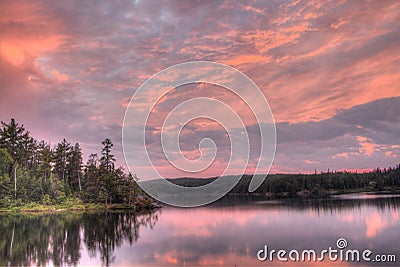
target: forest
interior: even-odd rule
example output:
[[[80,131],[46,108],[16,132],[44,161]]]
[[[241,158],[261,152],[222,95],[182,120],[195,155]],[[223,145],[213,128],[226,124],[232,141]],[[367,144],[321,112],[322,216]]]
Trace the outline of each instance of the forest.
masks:
[[[359,192],[385,192],[398,193],[400,190],[400,164],[396,167],[382,168],[377,168],[368,172],[331,171],[309,174],[277,174],[269,175],[262,185],[254,193],[263,193],[284,196],[308,196],[313,197],[324,196],[333,194]],[[251,178],[250,174],[245,176],[232,191],[232,193],[241,193],[248,188]]]
[[[63,205],[69,207],[82,208],[85,203],[98,203],[107,205],[114,204],[127,204],[127,206],[135,207],[152,206],[152,200],[143,193],[137,184],[137,179],[135,175],[125,173],[122,167],[115,168],[115,157],[112,152],[113,144],[111,140],[107,138],[102,142],[103,147],[100,155],[92,153],[84,164],[80,143],[72,144],[64,139],[53,147],[47,142],[34,139],[27,130],[13,119],[8,123],[1,121],[0,136],[0,208],[20,207],[32,203],[38,203],[46,206],[53,205]]]
[[[335,194],[362,192],[400,193],[400,164],[395,167],[383,168],[377,168],[371,171],[361,173],[346,171],[331,171],[309,174],[270,174],[255,192],[250,195],[261,195],[273,197],[323,197]],[[182,186],[201,186],[213,182],[217,177],[204,179],[187,178],[169,179],[172,183]],[[244,174],[229,194],[232,195],[249,195],[248,188],[253,175]],[[229,179],[228,175],[225,179]]]

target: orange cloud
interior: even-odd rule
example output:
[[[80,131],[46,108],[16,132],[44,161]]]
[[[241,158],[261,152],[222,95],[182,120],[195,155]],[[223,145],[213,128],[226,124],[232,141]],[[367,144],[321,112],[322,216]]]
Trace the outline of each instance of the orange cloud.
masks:
[[[0,24],[2,28],[1,35],[1,52],[4,57],[15,65],[21,65],[28,58],[36,58],[45,53],[53,51],[62,43],[67,36],[60,33],[60,25],[58,21],[45,14],[45,4],[40,2],[12,2],[1,5],[2,13],[0,20]]]
[[[236,66],[238,65],[252,63],[252,64],[262,62],[267,62],[272,58],[270,57],[261,56],[255,55],[241,55],[234,58],[227,60],[223,61],[224,64]]]
[[[68,81],[69,79],[67,75],[59,73],[59,71],[54,69],[53,68],[52,73],[53,75],[57,81]]]
[[[359,150],[359,152],[365,155],[371,156],[379,146],[379,145],[376,144],[371,142],[371,140],[366,137],[361,136],[357,136],[357,140],[361,146],[361,147]]]

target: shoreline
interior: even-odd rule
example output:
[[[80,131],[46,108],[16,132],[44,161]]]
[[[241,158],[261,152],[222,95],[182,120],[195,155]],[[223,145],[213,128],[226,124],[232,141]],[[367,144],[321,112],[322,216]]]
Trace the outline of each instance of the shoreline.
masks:
[[[68,212],[72,212],[79,211],[83,212],[96,211],[120,211],[124,210],[127,211],[131,211],[139,213],[158,210],[163,207],[157,203],[148,203],[145,205],[139,205],[136,203],[132,205],[124,204],[107,204],[109,205],[92,203],[73,205],[69,206],[61,205],[47,205],[32,203],[28,204],[16,207],[4,208],[0,208],[0,215],[6,213],[16,213],[14,214],[23,213],[47,213]]]
[[[6,213],[46,213],[69,212],[112,211],[131,211],[139,213],[154,211],[162,208],[163,204],[153,201],[152,202],[127,204],[122,203],[118,204],[107,204],[91,203],[71,205],[47,205],[35,203],[28,204],[16,207],[4,208],[0,208],[0,215]],[[369,190],[364,188],[364,190],[334,190],[317,195],[311,194],[299,194],[291,195],[283,193],[273,193],[269,192],[265,193],[249,193],[245,194],[239,193],[229,193],[224,197],[263,197],[270,200],[279,199],[320,199],[340,195],[360,194],[381,195],[400,195],[400,189],[384,190],[379,191],[373,190]]]
[[[226,196],[247,196],[264,197],[272,199],[289,198],[297,199],[308,198],[315,198],[315,199],[328,197],[338,195],[343,195],[360,193],[380,195],[385,194],[391,195],[395,195],[400,194],[400,188],[386,188],[381,190],[377,190],[372,188],[361,188],[357,189],[337,190],[320,190],[314,191],[306,190],[302,190],[295,193],[284,192],[274,193],[276,192],[250,193],[230,193]]]

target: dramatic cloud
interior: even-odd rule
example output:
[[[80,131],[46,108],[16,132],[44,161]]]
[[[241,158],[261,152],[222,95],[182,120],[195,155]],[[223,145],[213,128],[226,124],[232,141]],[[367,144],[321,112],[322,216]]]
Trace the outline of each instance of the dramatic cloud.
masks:
[[[100,150],[100,141],[108,136],[115,142],[118,162],[124,165],[121,150],[121,128],[125,110],[133,93],[151,75],[174,64],[195,60],[217,61],[237,68],[256,82],[268,100],[277,123],[278,145],[273,172],[297,172],[332,169],[368,169],[380,166],[384,167],[399,164],[400,104],[400,27],[400,1],[255,1],[248,2],[234,1],[124,1],[120,2],[98,1],[16,1],[0,2],[0,120],[7,121],[12,117],[27,127],[35,137],[56,143],[63,137],[72,142],[82,142],[85,154]],[[173,90],[155,107],[149,137],[150,149],[159,145],[160,120],[180,102],[194,96],[208,96],[225,102],[238,112],[250,133],[254,135],[256,121],[247,107],[236,98],[220,88],[208,89],[201,86],[188,86],[181,90]],[[187,156],[195,158],[198,152],[198,142],[204,137],[214,138],[219,147],[218,172],[224,165],[226,152],[229,148],[224,131],[215,124],[197,121],[190,125],[182,132],[181,145]],[[151,155],[155,165],[164,167],[166,174],[179,175],[166,167],[159,147],[152,150]],[[251,147],[256,150],[259,141],[256,137]],[[205,110],[210,107],[193,107]],[[143,169],[150,166],[136,166]]]
[[[347,110],[339,110],[336,115],[328,119],[316,122],[302,122],[293,124],[277,123],[278,143],[277,156],[275,163],[277,168],[295,172],[299,169],[310,172],[314,169],[325,171],[329,169],[368,169],[380,166],[390,166],[396,164],[400,159],[399,134],[400,136],[400,97],[377,100],[363,105],[355,106]]]

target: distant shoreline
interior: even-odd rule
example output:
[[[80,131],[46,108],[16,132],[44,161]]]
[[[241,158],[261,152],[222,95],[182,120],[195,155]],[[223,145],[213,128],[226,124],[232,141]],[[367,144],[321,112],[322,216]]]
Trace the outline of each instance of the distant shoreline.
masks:
[[[246,195],[250,194],[271,197],[323,197],[331,195],[366,192],[383,192],[400,193],[400,165],[382,169],[378,168],[374,171],[359,173],[329,171],[325,173],[303,174],[280,174],[260,175],[264,182],[251,194],[248,190],[254,175],[244,174],[233,188],[229,192],[230,195]],[[167,179],[172,183],[181,186],[191,187],[202,186],[213,182],[222,179],[221,185],[224,179],[228,180],[232,178],[237,179],[231,176],[224,176],[219,178],[185,178]],[[147,182],[149,187],[155,187],[161,192],[163,188],[157,188],[158,185],[155,179]]]
[[[323,194],[316,195],[308,194],[301,194],[301,192],[297,192],[300,194],[293,195],[289,195],[288,192],[276,193],[266,192],[268,193],[229,193],[228,196],[256,196],[260,197],[264,196],[265,197],[274,199],[275,198],[313,198],[317,199],[331,196],[340,195],[357,194],[357,193],[361,194],[366,193],[364,194],[379,195],[400,195],[400,188],[395,188],[397,189],[379,191],[367,189],[357,190],[350,190],[342,191],[334,190],[326,192]]]

